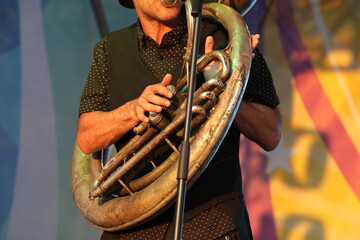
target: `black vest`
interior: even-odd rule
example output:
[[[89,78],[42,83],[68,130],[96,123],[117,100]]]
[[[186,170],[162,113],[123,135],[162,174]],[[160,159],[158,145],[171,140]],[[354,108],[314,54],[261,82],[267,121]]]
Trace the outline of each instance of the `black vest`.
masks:
[[[108,66],[110,83],[109,82],[110,104],[110,109],[112,110],[135,98],[139,97],[146,86],[153,84],[160,83],[144,64],[140,58],[138,49],[137,30],[136,24],[129,27],[112,33],[108,35],[107,49],[109,62]],[[173,81],[177,80],[180,74],[181,68],[181,64],[179,64],[169,73],[173,74]]]
[[[108,35],[107,49],[108,55],[108,63],[110,103],[110,109],[112,110],[135,98],[139,97],[145,87],[149,85],[158,83],[158,81],[140,59],[138,48],[137,31],[137,26],[134,24],[127,28],[112,33]],[[239,140],[240,133],[233,125],[229,131],[218,151],[213,158],[212,162],[197,181],[188,192],[187,198],[192,200],[187,202],[187,210],[195,209],[195,214],[229,199],[238,198],[242,198],[241,183],[241,176],[238,158]],[[199,47],[202,54],[205,37],[209,35],[214,35],[214,30],[219,29],[214,26],[207,24],[203,24],[202,39]],[[173,82],[178,79],[181,69],[181,63],[172,70]],[[219,48],[223,48],[226,41],[217,40],[219,31],[215,35],[215,42]],[[125,141],[132,136],[126,135],[119,141]]]

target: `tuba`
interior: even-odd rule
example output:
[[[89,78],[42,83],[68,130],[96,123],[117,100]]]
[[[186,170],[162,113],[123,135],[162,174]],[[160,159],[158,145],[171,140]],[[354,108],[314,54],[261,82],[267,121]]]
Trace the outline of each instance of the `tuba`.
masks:
[[[71,182],[73,197],[78,208],[91,225],[106,231],[116,231],[135,227],[151,219],[171,206],[175,200],[177,192],[177,179],[178,161],[180,153],[180,140],[184,133],[183,125],[185,118],[186,94],[184,90],[187,80],[186,76],[174,86],[168,87],[175,94],[171,100],[172,106],[158,114],[149,113],[150,124],[141,123],[133,129],[135,136],[118,151],[106,164],[101,162],[98,157],[84,154],[75,142],[73,151],[71,171]],[[210,63],[215,60],[219,60],[222,66],[220,75],[203,83],[194,93],[193,119],[191,123],[190,154],[188,169],[188,187],[192,185],[208,165],[227,132],[235,116],[244,92],[249,74],[251,59],[250,35],[246,24],[242,17],[254,4],[255,0],[241,0],[222,3],[209,2],[203,5],[203,18],[209,18],[221,24],[227,30],[229,42],[227,48],[205,54],[198,59],[196,69],[199,73]],[[190,6],[186,5],[186,13],[189,27],[189,12]],[[161,161],[151,158],[155,153],[161,157]],[[189,30],[189,39],[192,37]]]

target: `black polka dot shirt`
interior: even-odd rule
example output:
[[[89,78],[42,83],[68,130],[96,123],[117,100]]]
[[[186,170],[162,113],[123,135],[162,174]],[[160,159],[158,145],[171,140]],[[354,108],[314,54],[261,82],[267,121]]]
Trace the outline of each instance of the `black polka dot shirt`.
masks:
[[[183,56],[185,52],[185,48],[187,43],[187,31],[186,20],[183,20],[176,28],[169,32],[164,35],[161,44],[159,45],[151,38],[144,34],[144,33],[139,22],[138,23],[138,33],[139,53],[141,59],[147,67],[156,77],[159,81],[177,65],[183,61]]]
[[[187,37],[187,30],[186,21],[182,21],[180,25],[172,31],[165,34],[160,46],[152,39],[144,34],[138,22],[138,31],[139,53],[142,60],[147,67],[159,81],[177,65],[183,61],[183,56],[185,52]],[[109,81],[107,71],[108,67],[107,48],[107,39],[106,37],[96,45],[94,49],[94,59],[81,97],[79,114],[86,112],[97,111],[109,111],[109,102],[108,83]],[[259,50],[254,50],[255,55],[252,62],[249,79],[244,95],[246,101],[258,103],[272,107],[279,105],[279,100],[274,87],[271,74],[263,57]]]

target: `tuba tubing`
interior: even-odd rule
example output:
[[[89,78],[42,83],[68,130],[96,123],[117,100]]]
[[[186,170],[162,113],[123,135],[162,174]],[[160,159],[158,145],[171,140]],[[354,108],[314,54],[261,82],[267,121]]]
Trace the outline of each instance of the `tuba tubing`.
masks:
[[[141,185],[140,190],[124,196],[115,197],[102,203],[96,196],[104,193],[100,192],[95,194],[89,199],[89,191],[100,191],[93,187],[94,178],[90,165],[91,157],[83,153],[75,142],[72,159],[71,174],[71,184],[74,201],[80,211],[90,224],[101,230],[110,231],[122,230],[137,226],[149,220],[166,209],[174,202],[177,192],[178,151],[175,151],[159,166],[154,170],[163,169],[163,173],[159,171],[145,188],[141,182],[135,183]],[[246,23],[237,11],[227,5],[216,3],[208,3],[203,5],[203,16],[215,19],[225,27],[229,35],[229,44],[225,51],[230,60],[231,75],[226,81],[226,89],[222,91],[216,105],[211,110],[208,118],[199,128],[191,140],[188,179],[188,185],[191,186],[201,174],[209,163],[226,134],[235,116],[245,90],[250,69],[251,59],[250,35]],[[177,126],[179,119],[184,117],[180,114],[172,124]],[[159,138],[163,140],[163,136],[155,136],[154,139]],[[103,182],[95,184],[101,186]],[[118,176],[113,178],[119,181]]]

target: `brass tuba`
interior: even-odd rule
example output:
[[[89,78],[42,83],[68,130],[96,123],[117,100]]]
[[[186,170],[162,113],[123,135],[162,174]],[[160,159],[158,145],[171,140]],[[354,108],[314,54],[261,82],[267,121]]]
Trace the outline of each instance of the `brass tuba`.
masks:
[[[81,212],[88,221],[97,228],[108,231],[114,231],[126,229],[139,225],[157,215],[166,209],[174,202],[177,192],[177,171],[180,143],[183,132],[183,126],[185,115],[186,98],[182,91],[186,85],[186,76],[175,86],[170,87],[174,92],[175,97],[171,101],[173,106],[159,114],[150,113],[151,125],[140,123],[134,130],[135,136],[122,148],[103,166],[99,160],[83,153],[75,142],[72,159],[71,182],[74,201]],[[194,94],[194,100],[192,128],[188,177],[188,186],[192,185],[208,165],[227,132],[235,116],[243,95],[249,74],[251,59],[250,35],[246,24],[239,12],[245,14],[255,1],[243,0],[234,5],[218,3],[207,3],[203,5],[203,17],[213,19],[223,25],[228,32],[229,44],[225,49],[206,54],[198,59],[197,69],[198,73],[213,60],[220,60],[222,67],[222,72],[218,77],[206,81]],[[166,157],[160,162],[155,161],[149,156],[160,151],[162,156],[166,153]]]

